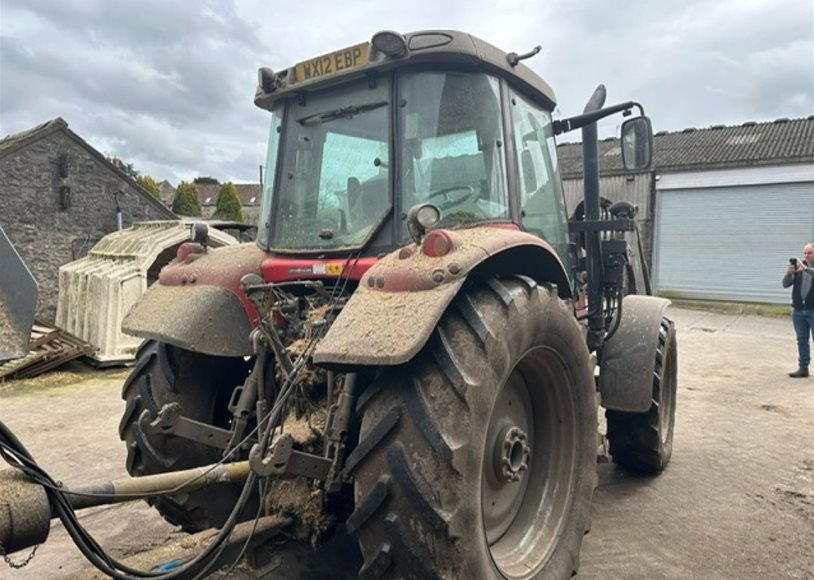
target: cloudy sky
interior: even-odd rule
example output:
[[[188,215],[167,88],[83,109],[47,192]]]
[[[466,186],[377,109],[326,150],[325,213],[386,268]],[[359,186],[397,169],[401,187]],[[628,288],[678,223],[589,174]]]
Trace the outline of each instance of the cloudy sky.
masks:
[[[433,28],[450,28],[468,31],[508,51],[525,52],[540,43],[542,52],[526,63],[550,83],[559,97],[557,117],[578,114],[598,82],[608,86],[608,103],[633,99],[644,103],[656,131],[806,116],[814,113],[814,3],[810,0],[483,0],[428,0],[363,2],[226,0],[0,0],[0,138],[60,116],[93,147],[133,164],[140,172],[175,183],[203,174],[241,182],[256,181],[268,128],[268,114],[252,105],[258,66],[281,70],[301,60],[366,40],[381,28],[408,31]],[[600,126],[600,137],[615,134],[618,118]]]

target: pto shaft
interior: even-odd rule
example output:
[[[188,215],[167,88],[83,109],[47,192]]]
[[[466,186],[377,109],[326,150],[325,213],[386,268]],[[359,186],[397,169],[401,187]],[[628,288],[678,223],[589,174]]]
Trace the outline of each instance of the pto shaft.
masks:
[[[62,490],[75,510],[79,509],[142,499],[162,495],[192,491],[220,483],[238,483],[246,480],[249,473],[248,461],[204,466],[180,471],[109,481]],[[44,488],[17,470],[0,470],[0,545],[5,553],[11,553],[44,542],[48,536],[51,519],[57,516],[52,511],[48,496]]]

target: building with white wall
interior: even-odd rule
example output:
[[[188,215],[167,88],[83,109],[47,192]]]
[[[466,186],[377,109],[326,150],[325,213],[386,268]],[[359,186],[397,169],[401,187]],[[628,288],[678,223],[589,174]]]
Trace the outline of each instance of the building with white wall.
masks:
[[[780,282],[790,256],[800,256],[803,244],[814,241],[814,119],[813,115],[802,119],[779,119],[775,121],[657,133],[654,139],[654,162],[650,172],[628,175],[622,170],[618,139],[600,141],[600,192],[614,201],[625,199],[639,206],[640,225],[650,257],[652,274],[658,293],[677,297],[786,304],[791,294]],[[564,144],[559,147],[561,170],[570,209],[582,195],[581,144]]]

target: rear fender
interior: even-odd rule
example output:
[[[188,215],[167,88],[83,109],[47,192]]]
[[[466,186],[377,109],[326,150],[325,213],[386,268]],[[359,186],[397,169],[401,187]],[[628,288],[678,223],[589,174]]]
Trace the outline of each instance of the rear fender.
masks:
[[[622,318],[618,329],[605,344],[600,367],[599,386],[602,406],[609,410],[639,413],[647,412],[651,407],[653,379],[660,326],[670,300],[650,296],[630,295],[623,299]]]
[[[565,269],[553,248],[538,237],[513,229],[489,227],[477,227],[461,231],[434,230],[427,234],[421,245],[406,246],[386,256],[366,272],[356,290],[324,338],[316,347],[313,357],[314,363],[335,366],[399,365],[413,358],[426,343],[444,312],[468,278],[474,274],[481,275],[520,274],[556,284],[561,297],[568,298],[571,292]]]
[[[262,274],[261,265],[268,256],[253,243],[212,249],[205,253],[186,253],[179,251],[179,260],[162,269],[157,283],[153,284],[127,314],[122,323],[123,332],[136,336],[166,342],[192,351],[219,356],[243,356],[253,354],[250,335],[258,318],[257,312],[240,286],[240,278],[249,273]]]

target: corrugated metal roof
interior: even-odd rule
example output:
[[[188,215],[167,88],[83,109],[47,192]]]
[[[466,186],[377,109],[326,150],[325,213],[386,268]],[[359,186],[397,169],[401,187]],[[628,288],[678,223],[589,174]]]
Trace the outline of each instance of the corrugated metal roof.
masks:
[[[733,126],[715,125],[704,129],[689,128],[673,132],[657,132],[654,137],[654,156],[653,169],[660,172],[733,168],[761,165],[772,165],[814,162],[814,115],[805,118],[791,119],[779,119],[768,122],[749,122]],[[619,138],[601,140],[599,144],[600,167],[602,175],[624,174]],[[582,176],[582,143],[567,143],[557,146],[562,177],[572,178]]]

